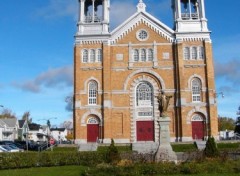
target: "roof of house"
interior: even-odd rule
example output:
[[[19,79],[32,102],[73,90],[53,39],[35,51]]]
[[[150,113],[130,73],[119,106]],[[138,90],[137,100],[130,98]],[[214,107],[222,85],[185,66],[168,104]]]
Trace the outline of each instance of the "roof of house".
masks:
[[[3,118],[5,119],[0,119],[3,123],[7,125],[7,127],[11,127],[14,128],[18,122],[19,121],[15,118]]]
[[[65,128],[51,128],[50,131],[63,131],[61,132],[65,131]]]
[[[42,129],[42,126],[38,124],[32,123],[30,124],[29,125],[29,130],[38,131],[41,127]]]
[[[19,126],[19,128],[22,128],[25,122],[25,120],[18,120]]]

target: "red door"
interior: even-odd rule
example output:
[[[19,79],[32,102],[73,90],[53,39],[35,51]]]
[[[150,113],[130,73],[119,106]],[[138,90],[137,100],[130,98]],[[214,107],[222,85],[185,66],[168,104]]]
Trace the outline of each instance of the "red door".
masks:
[[[152,121],[137,121],[137,141],[154,141],[154,122]]]
[[[192,124],[192,138],[197,140],[201,139],[202,141],[204,138],[204,125],[203,121],[193,121]]]
[[[99,137],[99,124],[88,124],[87,127],[87,142],[96,142]]]

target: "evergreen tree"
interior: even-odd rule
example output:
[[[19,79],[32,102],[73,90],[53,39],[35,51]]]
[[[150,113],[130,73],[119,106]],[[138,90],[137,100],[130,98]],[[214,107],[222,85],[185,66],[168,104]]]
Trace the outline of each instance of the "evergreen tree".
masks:
[[[208,139],[206,143],[206,147],[204,151],[205,156],[208,157],[215,157],[219,156],[219,153],[216,142],[215,141],[214,137],[208,137]]]
[[[115,145],[114,142],[113,138],[112,140],[111,138],[111,143],[109,147],[108,146],[107,156],[106,154],[106,159],[108,163],[116,164],[120,159],[120,154],[119,156],[118,150]]]

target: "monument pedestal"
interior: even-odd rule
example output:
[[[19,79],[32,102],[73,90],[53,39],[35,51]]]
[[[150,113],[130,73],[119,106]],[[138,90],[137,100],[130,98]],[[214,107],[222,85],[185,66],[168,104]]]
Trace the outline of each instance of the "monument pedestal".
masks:
[[[169,128],[170,122],[171,121],[169,117],[160,117],[158,121],[159,125],[160,135],[160,141],[158,149],[155,157],[155,161],[159,162],[160,161],[172,161],[176,162],[177,161],[177,157],[170,144],[170,132]]]

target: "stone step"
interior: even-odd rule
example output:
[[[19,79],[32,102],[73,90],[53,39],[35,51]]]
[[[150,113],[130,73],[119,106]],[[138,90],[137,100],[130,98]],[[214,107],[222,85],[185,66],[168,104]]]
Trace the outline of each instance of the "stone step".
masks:
[[[206,147],[206,141],[195,141],[197,146],[198,150],[204,150]]]
[[[97,151],[98,145],[97,143],[87,143],[83,144],[79,144],[78,147],[79,145],[79,151]]]

